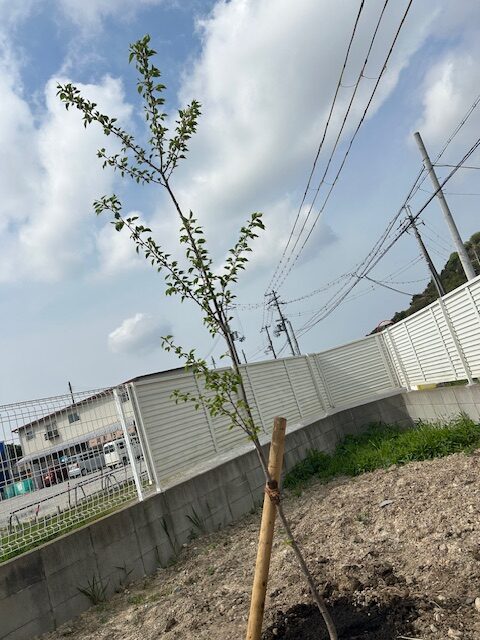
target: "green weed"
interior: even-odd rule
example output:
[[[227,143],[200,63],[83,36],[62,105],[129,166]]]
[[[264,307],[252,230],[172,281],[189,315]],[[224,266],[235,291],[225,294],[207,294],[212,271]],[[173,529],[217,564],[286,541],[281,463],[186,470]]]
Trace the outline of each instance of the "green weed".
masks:
[[[284,486],[297,492],[314,476],[326,481],[338,475],[354,476],[380,468],[387,468],[395,464],[401,465],[414,461],[419,461],[441,457],[461,451],[468,452],[480,446],[480,427],[464,413],[447,423],[432,423],[418,422],[414,428],[406,430],[399,427],[381,424],[372,424],[363,434],[346,437],[331,455],[317,450],[311,450],[305,459],[299,463],[286,475]]]

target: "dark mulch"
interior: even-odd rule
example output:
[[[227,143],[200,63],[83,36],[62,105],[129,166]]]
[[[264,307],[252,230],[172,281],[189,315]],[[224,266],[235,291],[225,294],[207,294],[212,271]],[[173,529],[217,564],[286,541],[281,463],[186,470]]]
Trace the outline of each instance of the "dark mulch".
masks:
[[[336,625],[340,640],[396,640],[399,635],[414,635],[411,623],[417,616],[417,612],[415,602],[411,600],[394,599],[387,606],[371,605],[363,607],[358,607],[347,598],[340,598],[330,605],[330,611]],[[286,612],[277,611],[275,623],[263,633],[262,640],[328,640],[328,635],[316,605],[297,604]]]

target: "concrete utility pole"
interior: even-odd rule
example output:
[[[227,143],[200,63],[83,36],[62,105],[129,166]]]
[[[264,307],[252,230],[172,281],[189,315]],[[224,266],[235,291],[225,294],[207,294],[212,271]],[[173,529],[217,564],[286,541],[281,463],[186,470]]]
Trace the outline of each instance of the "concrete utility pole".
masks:
[[[275,359],[277,358],[276,353],[274,349],[273,343],[268,329],[268,326],[266,326],[262,328],[265,329],[268,338],[269,344],[269,348],[273,355]]]
[[[424,244],[418,229],[414,218],[411,213],[410,207],[406,205],[407,214],[410,221],[410,225],[413,229],[416,238],[420,246],[423,255],[431,272],[433,281],[436,287],[438,293],[440,297],[444,296],[446,292],[441,281],[440,277],[428,252]]]
[[[301,355],[300,349],[299,346],[291,321],[289,319],[285,320],[287,321],[290,328],[294,344],[297,355]]]
[[[75,400],[73,392],[73,389],[70,381],[68,381],[68,386],[70,393],[73,405],[75,404]]]
[[[454,220],[451,212],[442,190],[429,156],[419,132],[415,132],[414,136],[422,156],[423,161],[431,179],[435,191],[438,198],[455,245],[457,252],[465,273],[467,280],[472,280],[475,276],[475,272]]]
[[[277,309],[280,319],[281,331],[285,332],[290,349],[293,356],[298,355],[295,351],[288,330],[285,319],[282,312],[278,299],[277,293],[273,290],[272,292],[273,301]]]

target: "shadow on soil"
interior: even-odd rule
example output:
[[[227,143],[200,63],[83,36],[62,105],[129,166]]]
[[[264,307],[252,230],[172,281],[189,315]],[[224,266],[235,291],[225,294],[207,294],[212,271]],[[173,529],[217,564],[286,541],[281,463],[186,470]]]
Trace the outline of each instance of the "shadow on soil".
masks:
[[[340,598],[330,605],[330,611],[335,622],[340,640],[396,640],[399,635],[414,635],[411,623],[418,616],[414,601],[397,599],[383,607],[372,605],[364,607],[357,607],[348,598]],[[315,605],[297,604],[286,612],[277,611],[276,622],[265,631],[262,640],[328,640],[328,636],[325,626]]]

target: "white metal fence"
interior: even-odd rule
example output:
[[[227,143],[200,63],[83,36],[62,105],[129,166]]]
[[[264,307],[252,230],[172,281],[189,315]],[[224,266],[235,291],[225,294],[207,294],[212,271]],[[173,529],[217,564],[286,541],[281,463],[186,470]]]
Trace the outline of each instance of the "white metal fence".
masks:
[[[381,334],[390,353],[399,379],[405,387],[411,388],[419,385],[464,380],[471,382],[480,377],[480,276],[463,285],[420,311],[389,328]]]
[[[0,406],[0,560],[4,560],[35,544],[108,512],[125,502],[142,496],[151,476],[146,467],[143,443],[137,431],[132,405],[125,388],[97,390],[8,405]]]
[[[175,390],[197,393],[202,383],[181,369],[142,377],[114,389],[99,390],[9,405],[0,406],[0,561],[72,527],[109,512],[124,502],[137,499],[199,463],[207,461],[246,442],[243,431],[228,428],[227,419],[210,416],[203,406],[196,410],[192,402],[176,404],[171,394]],[[480,376],[480,276],[432,304],[381,333],[315,354],[243,365],[241,369],[254,419],[265,434],[270,433],[274,416],[281,414],[292,424],[320,416],[335,408],[367,401],[392,390],[425,384],[464,380],[472,382]]]
[[[400,388],[410,389],[423,384],[466,380],[471,383],[480,376],[480,276],[443,298],[381,333],[312,355],[274,360],[241,366],[254,418],[265,433],[270,433],[274,415],[284,415],[291,424],[328,412],[332,409],[361,402]],[[176,370],[138,379],[130,384],[131,394],[135,399],[149,449],[158,487],[174,475],[245,442],[245,435],[239,430],[228,430],[225,419],[211,418],[203,407],[197,412],[191,403],[176,405],[171,396],[173,389],[195,392],[199,384],[191,374]]]
[[[360,401],[386,391],[396,389],[401,386],[393,364],[381,335],[367,337],[343,346],[316,354],[243,365],[241,369],[253,417],[264,433],[270,433],[275,415],[282,415],[292,424],[323,415],[331,408]],[[229,430],[227,419],[219,417],[212,418],[203,406],[197,411],[192,403],[175,403],[171,393],[177,388],[184,392],[198,393],[200,384],[191,373],[177,370],[141,377],[128,385],[131,396],[137,407],[142,423],[158,485],[180,472],[247,442],[244,433],[238,429]]]

